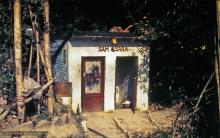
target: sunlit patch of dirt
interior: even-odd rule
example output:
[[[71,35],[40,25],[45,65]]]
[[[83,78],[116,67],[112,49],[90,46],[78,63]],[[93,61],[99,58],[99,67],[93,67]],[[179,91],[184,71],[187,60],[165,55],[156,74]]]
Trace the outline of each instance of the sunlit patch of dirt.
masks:
[[[116,118],[124,130],[129,133],[130,136],[140,133],[143,134],[150,134],[155,132],[159,129],[163,129],[164,131],[168,131],[172,126],[173,121],[176,117],[176,113],[174,109],[170,108],[164,108],[164,109],[156,111],[151,111],[145,112],[137,111],[134,113],[129,109],[118,109],[113,112],[114,113],[96,112],[92,112],[83,114],[83,116],[86,120],[87,122],[87,127],[93,128],[98,132],[99,132],[108,137],[113,137],[111,138],[120,137],[124,137],[125,135],[117,126],[112,118]],[[99,135],[92,133],[94,132],[89,132],[91,138],[92,137],[96,137]]]

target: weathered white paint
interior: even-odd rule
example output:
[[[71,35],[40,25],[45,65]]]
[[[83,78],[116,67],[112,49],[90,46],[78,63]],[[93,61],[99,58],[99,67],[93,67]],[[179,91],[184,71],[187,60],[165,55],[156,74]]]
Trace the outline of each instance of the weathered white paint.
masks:
[[[116,57],[119,56],[137,56],[138,58],[138,65],[140,65],[143,60],[143,59],[142,55],[138,52],[138,50],[136,46],[132,47],[128,47],[129,51],[130,52],[98,52],[98,47],[90,47],[86,46],[86,45],[82,47],[82,44],[80,47],[74,46],[72,42],[67,42],[68,50],[68,74],[69,82],[72,82],[72,108],[75,113],[77,109],[78,106],[80,108],[79,110],[81,111],[81,57],[84,56],[105,56],[105,81],[104,86],[105,84],[104,95],[104,111],[106,112],[111,111],[115,109],[114,105],[115,85],[115,77],[116,61]],[[140,87],[142,83],[138,81],[140,81],[140,77],[138,77],[137,88],[137,108],[140,109],[148,109],[148,93],[144,93],[142,89]],[[145,82],[145,87],[146,85],[148,90],[149,81]]]

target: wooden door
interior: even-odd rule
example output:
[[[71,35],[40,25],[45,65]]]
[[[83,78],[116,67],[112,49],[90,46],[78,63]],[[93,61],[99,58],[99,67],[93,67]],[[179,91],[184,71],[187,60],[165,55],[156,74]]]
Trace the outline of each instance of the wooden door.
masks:
[[[90,111],[103,111],[104,107],[104,65],[105,58],[103,57],[82,57],[82,99],[82,110],[83,112]]]

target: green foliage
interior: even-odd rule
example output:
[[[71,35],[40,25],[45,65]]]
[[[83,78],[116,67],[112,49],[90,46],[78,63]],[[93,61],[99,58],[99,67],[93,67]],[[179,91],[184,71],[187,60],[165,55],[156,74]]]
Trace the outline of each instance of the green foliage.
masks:
[[[169,1],[171,0],[143,1],[136,2],[138,1],[123,0],[125,8],[128,12],[128,18],[132,19],[135,26],[134,32],[141,37],[139,39],[147,40],[151,40],[151,45],[150,78],[152,92],[149,94],[153,97],[149,98],[155,101],[163,103],[171,103],[171,101],[181,97],[180,95],[187,95],[191,97],[197,96],[203,88],[205,82],[209,76],[209,75],[214,69],[214,26],[213,21],[215,21],[215,12],[214,8],[215,4],[214,2],[209,2],[206,0],[197,0],[193,1],[189,0],[177,0]],[[153,6],[156,9],[152,9]],[[156,99],[155,100],[156,97],[161,97]]]
[[[14,75],[14,70],[12,56],[12,37],[11,32],[12,34],[11,19],[11,4],[10,2],[6,2],[4,3],[0,3],[0,25],[1,23],[0,30],[0,63],[1,67],[0,72],[0,96],[2,93],[4,97],[10,102],[14,99],[15,95]]]
[[[166,105],[176,104],[176,101],[185,99],[186,98],[190,98],[192,103],[196,101],[203,88],[214,69],[214,28],[216,20],[215,19],[215,1],[201,0],[169,0],[141,1],[137,2],[138,0],[130,1],[132,0],[123,0],[125,8],[128,12],[128,18],[132,20],[135,27],[134,31],[144,40],[151,40],[150,67],[150,84],[151,90],[149,94],[151,102],[155,102]],[[193,128],[196,130],[192,132],[193,137],[199,135],[206,136],[199,130],[206,129],[207,131],[212,131],[211,129],[214,122],[206,121],[206,118],[214,118],[217,114],[215,106],[216,98],[216,90],[214,81],[212,81],[209,92],[207,92],[200,105],[202,108],[199,114],[194,114],[189,118],[194,120],[190,126],[185,129],[181,128],[181,136],[189,135],[189,130]],[[193,110],[187,110],[189,114]],[[187,105],[191,105],[188,102]],[[211,111],[213,114],[209,114]]]
[[[1,23],[0,30],[0,46],[1,44],[0,51],[0,63],[1,67],[0,74],[0,93],[3,94],[6,99],[10,102],[15,99],[15,76],[14,71],[13,42],[13,33],[12,18],[13,20],[12,13],[12,8],[11,10],[13,0],[9,1],[6,1],[0,2],[0,25]],[[43,24],[43,7],[42,2],[44,1],[38,0],[23,0],[22,2],[21,0],[22,20],[22,57],[23,71],[24,74],[27,69],[27,67],[29,56],[29,51],[31,43],[35,44],[36,43],[35,39],[33,40],[30,32],[26,31],[31,28],[32,28],[30,20],[28,5],[30,5],[32,11],[34,15],[33,19],[37,21],[39,24]],[[39,25],[38,29],[41,33],[44,27]]]

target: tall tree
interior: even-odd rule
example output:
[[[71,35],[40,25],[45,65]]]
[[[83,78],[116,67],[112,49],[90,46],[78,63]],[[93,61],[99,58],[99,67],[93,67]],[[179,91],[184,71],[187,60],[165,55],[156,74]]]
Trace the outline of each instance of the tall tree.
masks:
[[[218,96],[219,112],[219,119],[220,117],[220,79],[219,81],[220,77],[220,1],[218,0],[216,1],[217,15],[217,33],[218,31],[217,36],[217,42],[215,52],[215,71],[216,75],[217,87]]]
[[[23,89],[23,83],[22,66],[22,55],[21,38],[21,5],[20,0],[14,0],[13,7],[14,13],[13,17],[14,21],[14,49],[15,67],[16,89],[17,101],[17,105],[18,117],[21,118],[23,110],[21,106],[23,103],[22,93]]]
[[[48,76],[48,81],[52,80],[52,68],[51,64],[50,49],[50,40],[49,33],[50,29],[49,24],[49,0],[44,0],[44,19],[45,17],[44,22],[44,48],[45,62],[47,69],[48,74],[47,78]],[[48,100],[48,109],[49,113],[53,114],[53,87],[52,84],[49,88],[48,95],[49,95]]]

